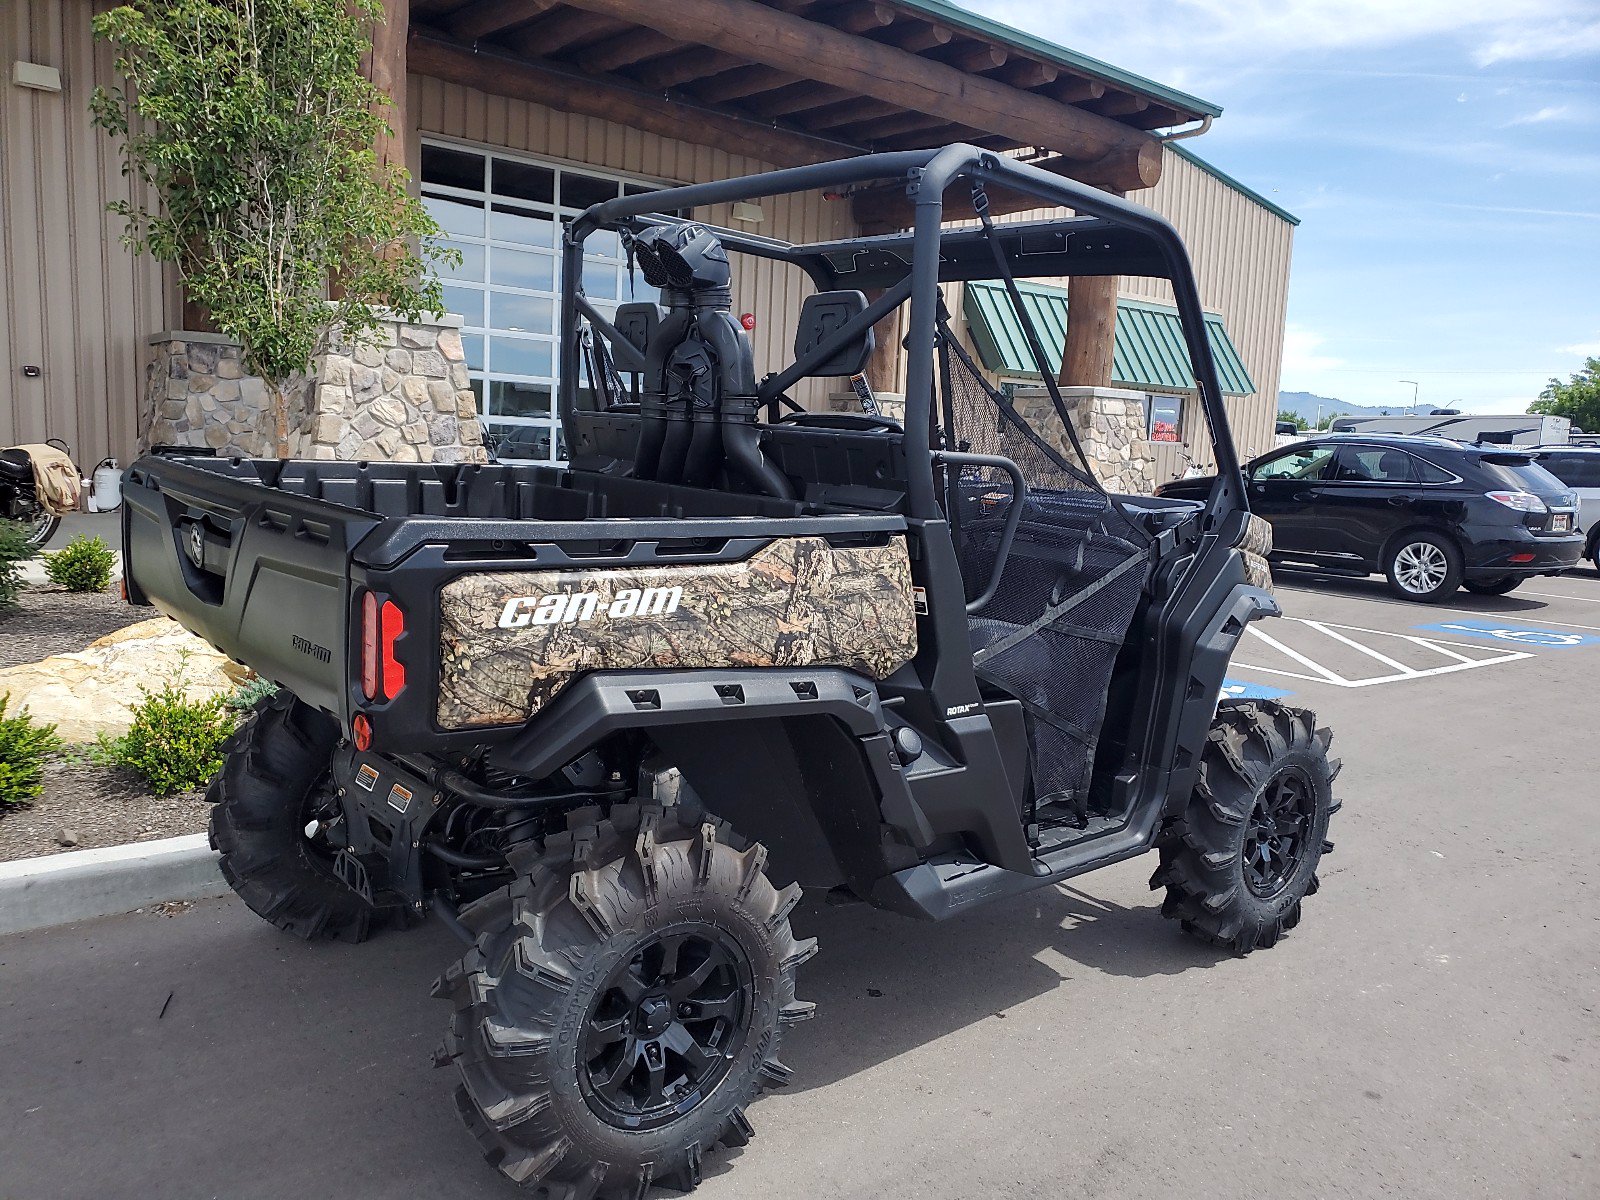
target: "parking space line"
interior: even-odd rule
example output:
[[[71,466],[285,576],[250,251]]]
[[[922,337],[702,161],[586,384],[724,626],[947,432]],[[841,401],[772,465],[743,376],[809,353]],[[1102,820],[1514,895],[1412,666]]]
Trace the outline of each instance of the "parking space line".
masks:
[[[1523,649],[1493,652],[1481,657],[1460,653],[1467,649],[1480,656],[1484,648],[1480,645],[1346,625],[1338,625],[1301,618],[1281,618],[1287,622],[1308,628],[1393,669],[1395,673],[1354,679],[1346,677],[1252,625],[1245,632],[1315,674],[1245,662],[1234,662],[1234,668],[1350,688],[1366,687],[1436,676],[1536,657]],[[1352,637],[1351,633],[1396,639],[1455,661],[1431,667],[1411,667]]]
[[[1575,596],[1564,594],[1544,593],[1527,591],[1518,593],[1524,595],[1567,600],[1575,600],[1587,603],[1600,603],[1600,598]]]

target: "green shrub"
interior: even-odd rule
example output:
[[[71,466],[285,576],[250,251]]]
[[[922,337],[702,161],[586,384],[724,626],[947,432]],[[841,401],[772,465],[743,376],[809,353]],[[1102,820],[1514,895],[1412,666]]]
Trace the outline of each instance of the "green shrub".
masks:
[[[222,745],[235,728],[235,718],[221,696],[201,701],[190,701],[180,688],[170,682],[157,692],[142,687],[143,699],[132,708],[133,722],[127,734],[118,739],[102,738],[90,755],[109,759],[141,776],[157,796],[202,788],[222,766]]]
[[[27,542],[27,528],[20,523],[0,519],[0,613],[13,607],[23,585],[20,568],[21,563],[34,557],[39,551]]]
[[[0,696],[0,815],[29,806],[41,794],[43,765],[46,758],[62,747],[53,725],[36,723],[26,709],[9,718],[4,714],[10,698],[8,693]]]
[[[252,676],[249,680],[239,686],[226,700],[227,707],[239,713],[250,712],[263,698],[276,694],[278,687],[274,682],[259,676]]]
[[[98,536],[92,537],[80,534],[72,539],[62,550],[44,555],[46,573],[52,582],[73,592],[104,592],[109,585],[116,560],[114,550]]]

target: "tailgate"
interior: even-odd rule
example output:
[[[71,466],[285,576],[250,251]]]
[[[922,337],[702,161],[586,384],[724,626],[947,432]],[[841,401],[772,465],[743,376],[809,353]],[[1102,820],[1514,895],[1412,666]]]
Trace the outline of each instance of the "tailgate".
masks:
[[[312,704],[344,718],[348,701],[351,549],[379,522],[376,516],[329,502],[286,493],[267,484],[249,461],[149,456],[131,466],[124,489],[123,530],[129,600],[149,602],[219,649]]]

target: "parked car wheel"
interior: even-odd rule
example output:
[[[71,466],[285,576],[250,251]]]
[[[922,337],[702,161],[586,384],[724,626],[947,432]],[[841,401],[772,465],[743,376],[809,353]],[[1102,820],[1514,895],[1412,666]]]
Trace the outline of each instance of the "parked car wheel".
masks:
[[[1468,580],[1464,582],[1464,587],[1470,592],[1481,595],[1503,595],[1512,591],[1523,582],[1523,578],[1519,576],[1505,576],[1497,579],[1481,580]]]
[[[1424,602],[1434,602],[1453,594],[1461,584],[1463,571],[1462,557],[1458,548],[1445,537],[1425,531],[1415,531],[1400,535],[1391,545],[1386,560],[1386,573],[1391,590],[1401,598]]]

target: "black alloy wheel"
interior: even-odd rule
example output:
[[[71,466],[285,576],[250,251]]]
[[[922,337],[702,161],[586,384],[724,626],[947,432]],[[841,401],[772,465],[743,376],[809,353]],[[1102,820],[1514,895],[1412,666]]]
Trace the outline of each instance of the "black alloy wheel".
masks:
[[[709,925],[666,932],[646,943],[611,972],[584,1027],[579,1049],[584,1097],[596,1114],[617,1128],[636,1130],[658,1127],[692,1110],[721,1083],[749,1032],[751,973],[748,957],[733,938]]]
[[[1255,896],[1269,898],[1279,893],[1296,873],[1304,848],[1307,832],[1315,813],[1315,800],[1310,782],[1297,767],[1280,770],[1257,797],[1246,828],[1242,865],[1246,884]]]

